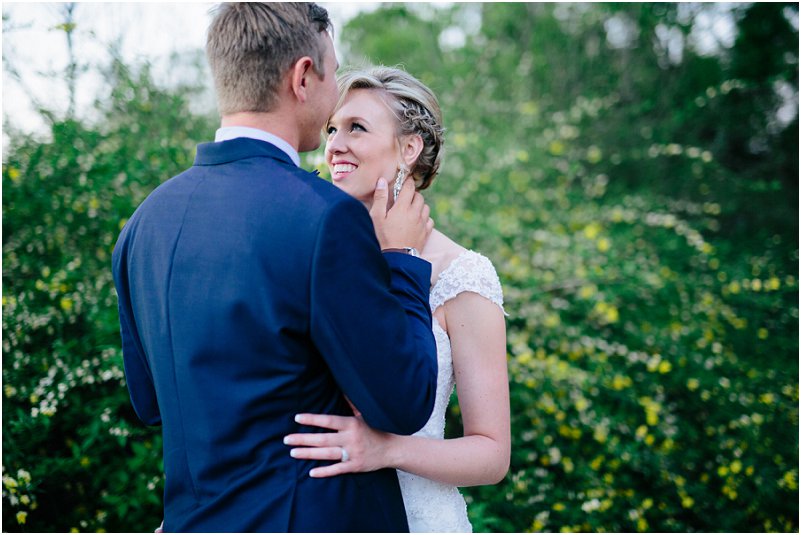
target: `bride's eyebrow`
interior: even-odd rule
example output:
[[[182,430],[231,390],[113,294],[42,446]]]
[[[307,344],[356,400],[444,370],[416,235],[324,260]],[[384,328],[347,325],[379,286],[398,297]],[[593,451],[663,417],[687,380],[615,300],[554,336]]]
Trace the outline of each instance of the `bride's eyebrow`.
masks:
[[[368,120],[362,117],[353,115],[355,116],[341,117],[337,118],[337,121],[344,123],[353,122],[363,123],[367,125],[372,124]],[[330,121],[333,122],[335,121]]]

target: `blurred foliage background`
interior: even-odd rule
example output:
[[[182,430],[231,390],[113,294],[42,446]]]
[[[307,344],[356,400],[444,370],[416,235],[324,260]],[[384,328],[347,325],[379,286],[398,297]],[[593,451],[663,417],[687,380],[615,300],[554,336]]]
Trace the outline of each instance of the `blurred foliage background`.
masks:
[[[350,19],[341,34],[340,63],[400,64],[435,90],[444,109],[448,140],[441,175],[427,194],[438,229],[494,260],[506,297],[513,442],[511,470],[500,485],[464,489],[475,531],[736,531],[798,531],[798,4],[488,4],[386,4]],[[43,137],[4,119],[7,142],[3,155],[3,461],[3,531],[152,531],[161,519],[161,437],[135,420],[124,384],[110,254],[124,220],[155,186],[192,163],[196,143],[211,139],[218,122],[213,109],[200,114],[190,105],[208,95],[208,84],[192,81],[167,87],[157,85],[148,64],[125,64],[112,50],[102,70],[109,84],[99,94],[90,118],[38,106],[50,129]],[[733,20],[734,39],[700,46],[720,16]],[[448,433],[460,432],[458,407],[454,399]],[[305,157],[306,167],[324,167],[320,150]],[[188,63],[198,73],[204,72],[200,54]],[[80,75],[75,57],[66,83]],[[59,27],[69,41],[74,24]]]

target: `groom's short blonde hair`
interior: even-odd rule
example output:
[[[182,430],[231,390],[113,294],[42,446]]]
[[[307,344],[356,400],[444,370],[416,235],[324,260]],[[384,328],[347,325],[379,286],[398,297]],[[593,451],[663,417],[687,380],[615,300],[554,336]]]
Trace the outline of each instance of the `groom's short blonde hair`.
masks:
[[[301,57],[308,56],[312,58],[315,72],[320,76],[324,76],[324,59],[325,49],[319,33],[332,30],[332,26],[326,10],[315,3],[222,3],[217,9],[207,35],[206,52],[214,81],[219,113],[225,115],[241,112],[268,112],[274,108],[277,100],[279,84],[290,67]]]

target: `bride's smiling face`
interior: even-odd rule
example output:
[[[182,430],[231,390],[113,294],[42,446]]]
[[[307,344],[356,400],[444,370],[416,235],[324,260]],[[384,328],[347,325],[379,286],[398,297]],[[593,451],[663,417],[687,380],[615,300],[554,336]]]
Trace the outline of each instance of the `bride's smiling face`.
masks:
[[[400,147],[396,136],[397,120],[377,90],[373,89],[352,89],[346,96],[341,107],[332,115],[326,128],[328,136],[326,141],[325,156],[334,184],[341,189],[369,206],[371,205],[377,180],[382,176],[386,179],[391,189],[400,161]]]

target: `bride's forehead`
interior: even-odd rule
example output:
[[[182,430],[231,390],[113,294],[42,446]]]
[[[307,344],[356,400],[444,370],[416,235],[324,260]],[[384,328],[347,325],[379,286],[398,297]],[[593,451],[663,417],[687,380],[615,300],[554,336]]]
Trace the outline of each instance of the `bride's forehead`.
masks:
[[[351,89],[346,95],[341,106],[334,115],[356,114],[357,115],[369,115],[375,118],[383,118],[389,120],[393,120],[395,116],[388,99],[393,98],[382,90],[370,88],[358,88],[356,89]]]

